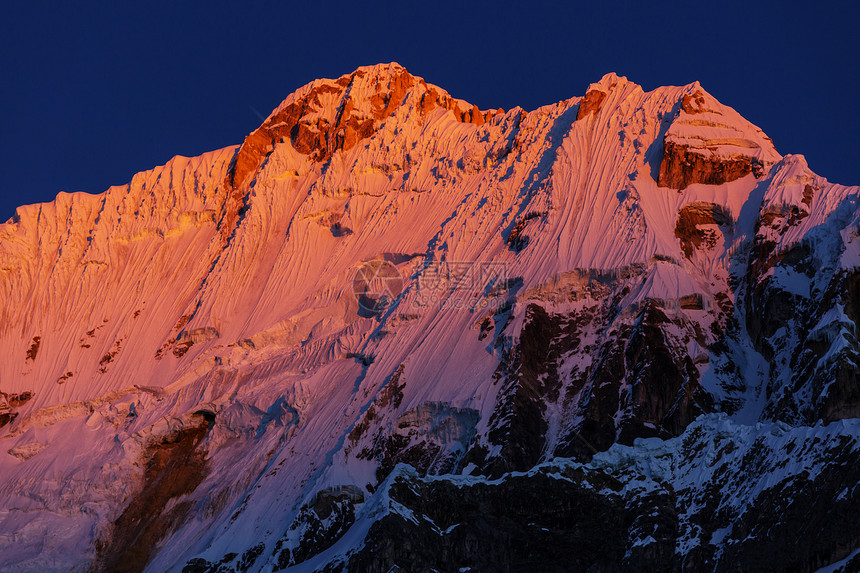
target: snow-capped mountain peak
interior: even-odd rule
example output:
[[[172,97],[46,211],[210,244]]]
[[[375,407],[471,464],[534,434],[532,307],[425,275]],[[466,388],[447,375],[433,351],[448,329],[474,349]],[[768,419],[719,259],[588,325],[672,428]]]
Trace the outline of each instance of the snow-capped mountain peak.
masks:
[[[578,96],[533,110],[481,110],[391,63],[364,67],[334,80],[315,80],[290,95],[241,144],[192,158],[178,157],[100,195],[61,194],[52,203],[23,207],[0,230],[0,450],[0,531],[2,557],[16,570],[117,569],[164,571],[386,570],[427,565],[384,546],[390,527],[452,559],[437,570],[498,565],[462,538],[444,517],[408,492],[420,491],[444,503],[474,502],[484,489],[521,493],[529,500],[518,519],[539,507],[533,484],[590,504],[625,524],[607,557],[616,569],[646,553],[655,568],[680,568],[683,561],[726,569],[732,554],[751,569],[762,538],[727,529],[732,518],[747,524],[775,490],[768,484],[802,475],[831,490],[853,474],[837,472],[839,456],[856,457],[855,423],[816,431],[805,426],[858,416],[858,188],[833,185],[810,171],[801,155],[781,156],[765,133],[695,84],[651,90],[609,73]],[[762,453],[768,461],[747,475],[761,486],[739,490],[730,513],[719,513],[705,500],[722,486],[716,468],[696,482],[694,466],[714,468],[730,448]],[[843,440],[851,447],[819,454],[825,473],[809,474],[815,456],[783,474],[775,461],[782,449]],[[834,529],[785,567],[799,566],[811,553],[836,562],[857,544]],[[659,520],[635,521],[650,505],[678,522],[664,536]],[[555,537],[516,530],[537,547],[553,547]],[[805,491],[799,484],[788,509],[809,512]],[[856,506],[856,492],[843,493],[838,508]],[[774,518],[770,523],[793,532],[794,520]],[[583,568],[601,560],[586,550]],[[624,465],[632,454],[652,461]]]

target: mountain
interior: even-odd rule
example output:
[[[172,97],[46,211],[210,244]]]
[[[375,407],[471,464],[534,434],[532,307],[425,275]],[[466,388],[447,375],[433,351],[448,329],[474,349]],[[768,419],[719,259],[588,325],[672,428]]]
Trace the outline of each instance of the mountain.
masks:
[[[7,571],[145,571],[154,572],[383,571],[860,570],[860,387],[858,383],[860,304],[860,187],[837,186],[812,172],[801,155],[780,155],[766,134],[696,84],[649,91],[610,73],[577,97],[534,110],[481,110],[391,63],[308,84],[291,95],[240,145],[166,163],[100,195],[62,193],[51,203],[22,207],[0,230],[0,562]]]

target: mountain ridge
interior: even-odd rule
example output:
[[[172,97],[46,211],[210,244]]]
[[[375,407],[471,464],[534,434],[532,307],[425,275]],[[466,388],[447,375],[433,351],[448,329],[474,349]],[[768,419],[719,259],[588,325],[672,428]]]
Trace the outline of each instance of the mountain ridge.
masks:
[[[173,467],[166,448],[190,435],[207,460],[189,492],[161,492],[168,505],[185,498],[195,510],[164,525],[165,507],[146,517],[161,528],[136,570],[216,570],[229,554],[230,570],[269,571],[315,562],[332,570],[361,555],[357,544],[343,554],[326,553],[329,537],[353,539],[349,523],[368,499],[398,508],[383,485],[399,464],[410,464],[418,475],[457,474],[492,480],[568,457],[588,464],[597,452],[635,446],[640,439],[704,441],[686,429],[711,427],[701,416],[727,415],[740,425],[779,421],[797,428],[859,415],[856,295],[858,188],[831,184],[810,171],[801,155],[779,155],[767,135],[695,84],[645,91],[625,78],[609,73],[579,96],[533,110],[479,110],[392,63],[359,69],[336,80],[316,80],[289,95],[243,143],[192,158],[176,158],[100,195],[62,194],[52,203],[21,208],[0,230],[0,408],[4,505],[9,508],[0,530],[28,529],[22,543],[3,546],[19,570],[85,568],[115,558],[123,512],[160,482],[151,460]],[[48,541],[55,514],[64,516],[66,537]],[[847,539],[816,549],[841,560]],[[672,555],[687,556],[690,542],[668,537]],[[85,443],[91,460],[65,457]],[[855,448],[853,425],[844,437]]]

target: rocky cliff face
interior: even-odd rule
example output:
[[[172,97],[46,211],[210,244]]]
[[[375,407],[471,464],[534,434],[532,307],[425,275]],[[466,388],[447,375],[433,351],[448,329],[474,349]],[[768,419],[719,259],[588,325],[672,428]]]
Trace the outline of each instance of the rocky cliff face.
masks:
[[[664,137],[662,158],[659,171],[658,183],[662,186],[683,190],[692,184],[718,185],[734,181],[752,173],[757,177],[762,177],[768,166],[779,159],[768,138],[759,130],[748,125],[743,129],[739,129],[738,115],[732,110],[718,103],[701,89],[695,89],[682,97],[671,124]]]
[[[577,97],[535,110],[481,110],[391,63],[312,83],[293,93],[240,145],[189,159],[178,157],[98,196],[62,194],[51,204],[24,207],[0,229],[0,497],[0,564],[18,571],[118,570],[206,572],[436,570],[630,570],[815,570],[830,564],[856,569],[857,447],[860,267],[858,188],[835,185],[812,173],[801,156],[780,156],[764,133],[695,84],[647,91],[611,73]]]

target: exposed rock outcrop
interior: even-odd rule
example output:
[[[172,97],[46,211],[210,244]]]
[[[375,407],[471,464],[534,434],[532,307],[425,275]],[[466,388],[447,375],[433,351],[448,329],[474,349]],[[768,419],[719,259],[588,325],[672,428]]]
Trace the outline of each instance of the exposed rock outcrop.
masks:
[[[169,533],[187,518],[193,504],[188,500],[170,503],[195,490],[207,475],[206,453],[198,447],[210,428],[211,422],[203,415],[193,417],[192,422],[151,445],[145,453],[145,464],[142,489],[134,495],[125,509],[114,522],[106,540],[97,545],[96,564],[91,571],[110,571],[120,573],[136,573],[144,570],[158,541]]]
[[[453,476],[423,479],[403,466],[375,497],[387,500],[388,510],[377,517],[352,555],[332,556],[324,571],[503,571],[680,571],[701,570],[728,572],[740,570],[813,572],[824,566],[848,559],[860,541],[854,523],[860,489],[855,486],[860,475],[857,437],[848,429],[789,430],[775,425],[750,433],[715,417],[705,417],[681,437],[659,446],[656,442],[634,448],[615,448],[616,454],[596,456],[588,465],[559,460],[538,466],[526,474],[507,474],[493,482]],[[726,504],[724,488],[732,488],[735,496]]]
[[[368,533],[363,550],[350,557],[345,567],[333,567],[330,571],[388,571],[392,569],[411,572],[427,571],[454,572],[465,570],[506,572],[591,570],[616,571],[633,564],[628,559],[636,559],[637,566],[649,570],[665,570],[672,560],[671,541],[677,526],[668,492],[639,518],[639,508],[627,508],[628,501],[620,494],[621,484],[607,475],[585,474],[572,470],[572,480],[539,473],[530,476],[510,477],[494,484],[474,484],[466,488],[444,480],[425,482],[399,478],[391,485],[390,496],[418,517],[413,521],[398,513],[392,513],[374,524]],[[627,558],[628,536],[634,527],[646,530],[667,546],[649,557],[634,549]]]
[[[27,391],[20,393],[5,393],[0,390],[0,428],[9,424],[15,420],[20,414],[14,410],[19,408],[33,397],[33,392]]]
[[[722,157],[714,155],[706,155],[694,150],[687,146],[676,143],[667,139],[664,144],[663,157],[659,171],[658,186],[682,190],[693,184],[718,185],[736,180],[753,172],[754,159],[740,155],[733,157]],[[755,168],[760,172],[760,165]]]
[[[577,120],[580,120],[586,117],[590,114],[596,114],[599,110],[602,103],[606,96],[606,92],[598,89],[592,89],[587,92],[580,103],[577,113]]]
[[[737,180],[752,173],[756,177],[762,177],[770,165],[780,159],[770,140],[756,127],[745,120],[732,109],[719,103],[695,84],[693,91],[682,96],[677,113],[665,135],[657,183],[662,187],[683,190],[692,184],[719,185]]]
[[[730,228],[734,222],[732,217],[722,206],[711,203],[701,202],[695,202],[680,208],[674,232],[680,243],[683,252],[688,258],[692,256],[693,251],[704,244],[713,247],[715,242],[714,230],[706,227],[713,226]]]
[[[355,505],[364,501],[364,493],[355,486],[350,485],[343,487],[326,489],[317,493],[312,501],[301,509],[297,517],[275,547],[274,552],[276,563],[273,571],[278,571],[302,563],[332,546],[355,523]]]
[[[483,113],[476,107],[450,97],[446,92],[408,73],[404,68],[392,63],[359,69],[334,81],[323,80],[307,85],[247,137],[238,152],[225,182],[228,188],[235,188],[248,180],[265,158],[280,141],[288,139],[296,150],[318,162],[326,162],[336,150],[348,151],[360,141],[371,136],[381,121],[393,114],[413,87],[420,85],[420,91],[414,93],[417,110],[423,115],[438,107],[452,111],[459,121],[480,125],[497,111],[493,110]]]

